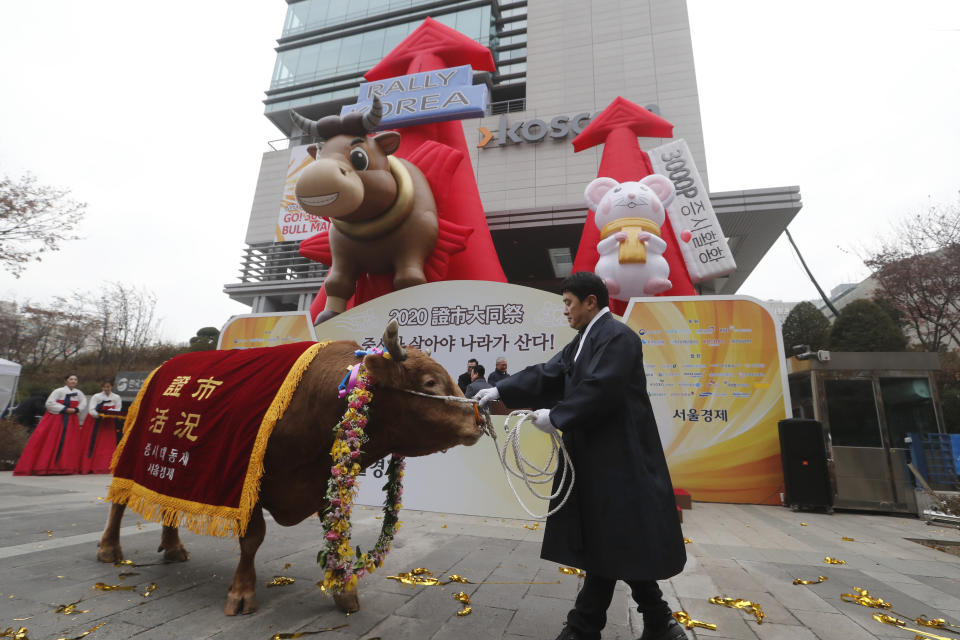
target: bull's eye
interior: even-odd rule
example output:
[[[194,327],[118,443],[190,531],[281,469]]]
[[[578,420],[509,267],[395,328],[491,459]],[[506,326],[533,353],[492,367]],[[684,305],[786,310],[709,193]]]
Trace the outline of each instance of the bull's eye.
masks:
[[[434,389],[437,385],[437,381],[432,379],[427,379],[429,380],[425,381],[424,386],[429,389]]]
[[[369,165],[369,159],[367,154],[362,148],[354,148],[349,155],[351,163],[355,169],[362,171],[367,169]]]

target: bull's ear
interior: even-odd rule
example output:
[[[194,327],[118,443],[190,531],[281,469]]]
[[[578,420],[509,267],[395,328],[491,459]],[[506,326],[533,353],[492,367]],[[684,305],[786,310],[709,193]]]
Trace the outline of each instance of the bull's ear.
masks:
[[[310,144],[307,149],[307,152],[315,161],[317,156],[318,150],[318,145],[314,144]]]
[[[398,132],[392,131],[387,131],[374,136],[373,140],[378,145],[385,155],[393,154],[399,147],[401,140],[401,136]]]
[[[396,361],[383,355],[370,354],[364,357],[363,364],[372,378],[375,385],[382,384],[389,387],[397,387],[400,381],[400,366]]]

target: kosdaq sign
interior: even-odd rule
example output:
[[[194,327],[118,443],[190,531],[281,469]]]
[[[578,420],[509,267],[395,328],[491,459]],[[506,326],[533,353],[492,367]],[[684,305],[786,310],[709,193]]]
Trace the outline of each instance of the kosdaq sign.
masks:
[[[688,146],[683,138],[653,149],[649,154],[655,173],[669,177],[676,189],[676,197],[667,212],[692,282],[696,283],[728,275],[736,269],[736,265]]]

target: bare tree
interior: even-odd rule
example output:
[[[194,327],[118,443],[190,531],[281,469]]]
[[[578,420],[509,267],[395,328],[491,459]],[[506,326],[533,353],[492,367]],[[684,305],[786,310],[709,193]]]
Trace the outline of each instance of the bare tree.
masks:
[[[118,282],[110,282],[105,288],[99,291],[96,296],[86,296],[93,300],[90,312],[96,323],[98,358],[99,362],[114,361],[119,367],[127,364],[135,354],[156,341],[158,330],[158,324],[155,316],[156,296],[149,291]]]
[[[72,233],[84,216],[86,205],[68,198],[69,191],[38,184],[36,178],[28,174],[17,180],[5,176],[0,179],[0,265],[19,278],[25,268],[25,263],[31,260],[40,261],[44,252],[60,250],[60,242],[79,238]]]
[[[881,239],[879,247],[868,253],[864,261],[881,286],[880,296],[900,312],[909,329],[926,351],[938,351],[952,343],[960,346],[960,202],[949,205],[935,206],[896,225],[890,235]]]

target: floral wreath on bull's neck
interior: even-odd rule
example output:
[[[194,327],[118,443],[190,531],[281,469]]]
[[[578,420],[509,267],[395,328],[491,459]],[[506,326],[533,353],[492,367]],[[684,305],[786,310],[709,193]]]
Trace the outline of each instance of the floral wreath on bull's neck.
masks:
[[[323,591],[335,595],[354,588],[358,579],[382,566],[400,524],[398,515],[401,508],[402,484],[405,462],[403,457],[392,453],[387,472],[386,497],[383,508],[383,524],[377,541],[371,552],[354,551],[350,544],[351,532],[350,514],[357,491],[356,479],[360,472],[361,445],[368,440],[365,430],[371,401],[373,382],[362,362],[352,366],[339,386],[339,398],[347,397],[348,405],[343,418],[333,429],[334,437],[330,452],[332,464],[326,495],[328,506],[323,514],[324,547],[318,554],[317,561],[324,568]],[[360,358],[373,353],[389,359],[391,355],[379,349],[355,351],[355,355]]]

